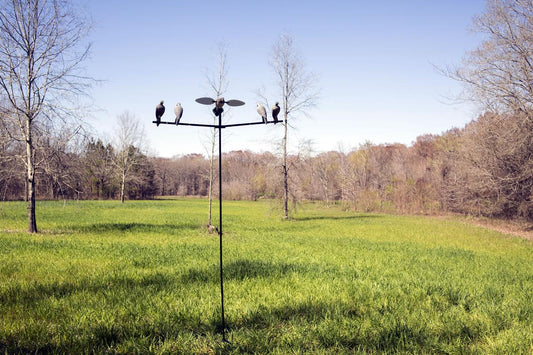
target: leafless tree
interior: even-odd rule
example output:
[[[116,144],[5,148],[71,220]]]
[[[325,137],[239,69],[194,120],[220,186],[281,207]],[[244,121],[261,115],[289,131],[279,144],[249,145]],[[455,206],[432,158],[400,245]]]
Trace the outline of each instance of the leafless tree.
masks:
[[[5,99],[2,109],[2,128],[9,134],[10,138],[24,143],[28,202],[28,232],[34,233],[38,232],[35,213],[35,189],[36,147],[35,134],[46,120],[53,121],[62,118],[73,116],[72,101],[68,100],[85,93],[91,81],[83,75],[81,64],[87,57],[91,45],[82,45],[89,27],[67,2],[62,0],[0,0],[0,93]]]
[[[463,142],[465,162],[469,162],[473,171],[486,174],[484,179],[470,180],[468,187],[477,190],[476,194],[487,197],[486,201],[497,201],[493,206],[500,206],[496,214],[501,214],[509,218],[517,213],[533,219],[533,194],[530,189],[533,184],[533,165],[532,161],[533,149],[533,0],[488,0],[485,12],[474,19],[475,30],[485,35],[485,40],[474,50],[467,54],[461,67],[447,72],[451,77],[465,83],[465,92],[469,98],[481,104],[481,109],[491,113],[483,115],[466,130]]]
[[[82,159],[83,163],[85,186],[88,186],[87,198],[94,198],[103,199],[112,197],[115,188],[113,185],[113,173],[115,166],[115,153],[111,143],[105,143],[99,137],[98,139],[90,138],[85,145]]]
[[[222,97],[226,91],[229,85],[228,78],[227,55],[227,46],[224,42],[218,43],[217,62],[217,68],[216,72],[206,72],[206,80],[210,90],[216,99]],[[215,150],[217,146],[217,130],[213,128],[210,135],[209,148],[209,171],[208,204],[208,216],[207,227],[211,227],[212,215],[213,190],[215,173]],[[215,115],[213,119],[214,124],[217,124],[217,118]]]
[[[156,175],[159,193],[159,195],[163,196],[175,194],[175,191],[170,187],[173,179],[175,179],[172,173],[172,166],[173,160],[168,158],[154,157],[152,160],[154,167]]]
[[[469,98],[481,104],[483,110],[501,111],[506,112],[518,110],[522,110],[530,112],[533,107],[533,39],[531,35],[533,31],[533,2],[529,0],[488,0],[485,12],[474,19],[474,30],[485,35],[485,40],[475,49],[467,54],[461,66],[457,68],[448,70],[447,74],[465,84],[466,93]]]
[[[36,151],[36,159],[40,177],[38,181],[40,185],[43,183],[47,187],[48,197],[52,199],[59,197],[66,198],[81,193],[80,182],[82,173],[80,167],[79,157],[81,156],[80,147],[83,144],[77,144],[75,137],[81,137],[77,131],[80,128],[67,125],[61,129],[53,132],[48,132],[38,139],[38,148]],[[44,189],[40,189],[41,193]]]
[[[314,160],[314,168],[313,173],[318,182],[319,182],[317,191],[321,191],[321,196],[327,207],[329,207],[332,197],[335,197],[340,194],[337,188],[339,181],[339,163],[341,158],[341,154],[337,152],[328,152],[317,155]]]
[[[272,48],[272,52],[271,65],[276,76],[279,93],[281,97],[281,110],[280,114],[284,121],[284,132],[282,142],[282,170],[284,189],[283,217],[288,219],[289,215],[288,201],[289,199],[289,170],[287,156],[287,141],[289,122],[289,117],[291,120],[299,113],[306,113],[308,109],[314,106],[318,97],[318,92],[316,89],[316,78],[312,73],[308,72],[295,47],[293,39],[289,34],[282,34]]]
[[[138,153],[143,151],[143,145],[144,129],[139,119],[129,112],[126,111],[117,117],[117,124],[115,134],[116,165],[120,183],[120,191],[121,201],[123,204],[125,199],[126,185],[130,182],[132,169],[139,163],[140,155]]]

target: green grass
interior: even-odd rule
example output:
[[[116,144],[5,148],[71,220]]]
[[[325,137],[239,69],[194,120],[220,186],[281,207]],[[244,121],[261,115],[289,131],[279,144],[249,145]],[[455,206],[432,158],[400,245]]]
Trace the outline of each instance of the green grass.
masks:
[[[270,202],[226,202],[224,206],[224,243],[225,305],[229,344],[223,343],[219,334],[220,302],[218,271],[218,237],[204,232],[207,210],[206,201],[197,199],[128,202],[123,205],[115,201],[38,202],[38,224],[42,234],[26,235],[26,206],[21,202],[0,203],[0,353],[275,353],[336,353],[532,354],[533,349],[533,250],[531,242],[466,224],[457,219],[351,213],[310,204],[302,206],[292,221],[282,221]]]

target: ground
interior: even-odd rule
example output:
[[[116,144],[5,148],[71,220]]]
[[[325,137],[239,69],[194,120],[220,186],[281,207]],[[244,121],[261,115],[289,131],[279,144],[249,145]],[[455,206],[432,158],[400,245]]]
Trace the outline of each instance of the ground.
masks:
[[[499,232],[519,237],[533,241],[533,223],[521,220],[509,220],[495,219],[476,217],[466,217],[469,222],[475,225],[483,227],[489,229],[495,230]]]

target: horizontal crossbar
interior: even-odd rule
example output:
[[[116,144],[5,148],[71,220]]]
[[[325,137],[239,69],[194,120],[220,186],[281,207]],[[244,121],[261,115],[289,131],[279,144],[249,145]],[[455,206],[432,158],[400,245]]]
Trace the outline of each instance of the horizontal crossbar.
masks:
[[[161,121],[160,124],[178,125],[189,126],[203,127],[218,128],[223,128],[241,126],[268,124],[275,123],[274,121],[267,121],[266,123],[261,121],[259,122],[238,123],[232,124],[219,125],[217,124],[209,124],[191,123],[181,122],[177,124],[175,122]],[[284,121],[281,120],[276,123],[283,123]],[[153,120],[152,124],[153,123],[157,124],[157,122]]]

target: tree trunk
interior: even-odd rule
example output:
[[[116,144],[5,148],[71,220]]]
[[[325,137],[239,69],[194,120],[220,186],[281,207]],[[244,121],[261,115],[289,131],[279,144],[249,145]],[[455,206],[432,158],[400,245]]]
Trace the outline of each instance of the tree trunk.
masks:
[[[99,186],[97,191],[98,195],[98,199],[104,199],[104,185],[105,177],[102,175],[100,179],[100,186]]]
[[[38,232],[37,228],[35,211],[36,207],[35,202],[35,170],[34,153],[34,149],[32,143],[31,118],[27,118],[26,125],[26,144],[27,166],[27,179],[28,223],[28,233],[36,233]]]
[[[121,187],[121,203],[124,203],[125,201],[125,187],[126,173],[125,168],[122,172]]]
[[[163,172],[162,181],[162,193],[161,191],[162,196],[163,196],[167,195],[165,194],[166,192],[165,188],[166,182],[166,171]]]
[[[286,99],[284,99],[284,127],[283,150],[283,160],[282,167],[284,186],[284,213],[283,218],[288,219],[288,206],[289,192],[288,177],[287,154],[287,140],[288,126],[287,119],[288,115],[286,110],[287,104]]]
[[[28,174],[27,170],[24,174],[24,179],[23,177],[24,183],[24,202],[28,202],[29,201],[28,192],[29,188],[28,179]]]

